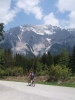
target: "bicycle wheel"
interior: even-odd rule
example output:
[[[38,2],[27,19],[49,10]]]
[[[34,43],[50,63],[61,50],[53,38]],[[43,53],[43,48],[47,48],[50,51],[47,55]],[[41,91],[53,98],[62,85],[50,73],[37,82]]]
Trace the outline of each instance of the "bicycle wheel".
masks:
[[[31,86],[31,83],[29,79],[28,82],[28,86]]]

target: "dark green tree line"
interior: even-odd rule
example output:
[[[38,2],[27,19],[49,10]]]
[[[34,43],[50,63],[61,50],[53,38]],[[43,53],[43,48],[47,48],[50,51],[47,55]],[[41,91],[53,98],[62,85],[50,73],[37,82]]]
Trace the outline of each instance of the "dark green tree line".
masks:
[[[0,23],[0,41],[4,40],[4,34],[3,36],[4,30],[4,24],[2,23]]]
[[[73,75],[75,72],[75,45],[72,53],[72,55],[70,55],[70,58],[69,62],[68,67],[72,69]]]

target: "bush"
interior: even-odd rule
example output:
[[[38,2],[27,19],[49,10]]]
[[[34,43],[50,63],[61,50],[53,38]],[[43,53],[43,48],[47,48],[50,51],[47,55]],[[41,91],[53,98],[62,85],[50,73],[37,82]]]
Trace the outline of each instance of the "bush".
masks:
[[[5,71],[5,76],[9,76],[13,75],[13,72],[11,68],[7,68]]]
[[[4,70],[0,68],[0,76],[1,78],[4,74]]]
[[[48,75],[48,68],[46,64],[45,65],[39,62],[37,62],[36,75],[37,76],[44,76]]]
[[[57,66],[52,65],[50,69],[49,75],[50,79],[55,80],[65,80],[69,77],[71,76],[71,70],[65,66],[63,64],[62,68],[60,65],[55,65]]]
[[[5,76],[13,76],[22,75],[23,73],[23,68],[19,66],[18,67],[8,68],[5,70]]]
[[[13,75],[17,76],[18,75],[22,75],[23,73],[23,68],[20,66],[16,67],[14,67],[13,70]]]

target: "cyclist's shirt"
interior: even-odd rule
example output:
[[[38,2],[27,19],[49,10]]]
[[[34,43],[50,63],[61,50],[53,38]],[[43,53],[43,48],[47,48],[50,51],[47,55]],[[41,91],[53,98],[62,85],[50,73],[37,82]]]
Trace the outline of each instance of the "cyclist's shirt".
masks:
[[[30,74],[30,78],[31,80],[35,77],[34,76],[33,77],[31,71]]]

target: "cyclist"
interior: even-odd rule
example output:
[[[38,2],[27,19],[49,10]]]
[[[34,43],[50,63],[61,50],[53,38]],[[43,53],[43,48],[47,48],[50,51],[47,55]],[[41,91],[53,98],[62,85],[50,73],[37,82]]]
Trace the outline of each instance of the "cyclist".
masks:
[[[32,84],[32,82],[34,78],[34,72],[31,70],[29,74],[29,76],[31,84]]]

